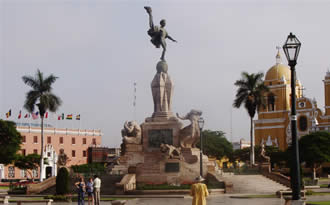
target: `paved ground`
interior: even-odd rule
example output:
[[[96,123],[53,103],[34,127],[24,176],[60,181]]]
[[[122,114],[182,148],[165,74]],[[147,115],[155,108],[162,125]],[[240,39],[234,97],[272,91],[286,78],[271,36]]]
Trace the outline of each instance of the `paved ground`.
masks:
[[[243,205],[241,204],[248,205],[266,205],[264,204],[271,205],[284,205],[284,201],[283,201],[279,199],[234,199],[227,196],[213,197],[212,196],[207,199],[207,204],[210,205],[214,204],[215,205]],[[191,205],[192,201],[192,198],[185,198],[183,199],[137,199],[128,201],[127,205]]]
[[[244,199],[230,198],[230,195],[218,195],[216,196],[212,196],[208,197],[207,201],[207,205],[284,205],[285,201],[282,199],[275,198],[253,199]],[[191,205],[192,201],[192,197],[187,197],[185,198],[144,198],[128,200],[127,205]],[[319,196],[315,197],[309,197],[307,201],[323,201],[330,200],[330,196]],[[68,203],[54,203],[54,205],[71,205]],[[110,205],[110,202],[101,202],[101,205]],[[27,204],[30,205],[41,205],[39,204]],[[71,203],[74,204],[76,203]]]
[[[283,189],[288,189],[288,188],[263,176],[261,175],[229,175],[222,177],[227,181],[231,181],[233,184],[234,193],[242,193],[261,194],[273,194],[277,191]]]

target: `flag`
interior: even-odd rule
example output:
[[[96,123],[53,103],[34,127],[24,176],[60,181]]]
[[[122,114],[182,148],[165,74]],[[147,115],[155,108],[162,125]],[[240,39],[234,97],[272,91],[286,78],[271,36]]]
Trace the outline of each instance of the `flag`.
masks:
[[[70,115],[67,115],[66,119],[68,120],[72,120],[72,114],[68,114]]]
[[[80,114],[78,115],[76,115],[76,120],[80,120]]]
[[[48,112],[45,113],[45,118],[48,118]]]
[[[18,119],[21,119],[21,115],[22,117],[21,113],[21,109],[18,116]]]
[[[64,120],[64,113],[62,113],[62,120]]]
[[[36,113],[32,113],[32,119],[34,120],[38,118],[38,114],[39,114],[37,111]]]
[[[30,116],[31,115],[27,113],[24,117],[25,118],[29,118]]]
[[[11,108],[6,114],[6,118],[9,118],[11,115]]]
[[[58,117],[58,120],[61,120],[62,116],[60,114]]]

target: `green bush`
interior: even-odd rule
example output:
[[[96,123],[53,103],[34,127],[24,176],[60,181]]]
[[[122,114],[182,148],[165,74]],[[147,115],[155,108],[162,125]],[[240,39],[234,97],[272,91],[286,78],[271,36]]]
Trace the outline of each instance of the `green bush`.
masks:
[[[60,167],[58,174],[56,178],[56,194],[58,195],[62,195],[69,194],[70,192],[71,182],[68,170],[64,167],[62,167],[61,169]]]
[[[72,170],[76,173],[82,173],[86,175],[91,176],[95,174],[101,175],[101,174],[105,172],[106,169],[104,164],[102,163],[93,163],[89,164],[75,165],[71,166]]]

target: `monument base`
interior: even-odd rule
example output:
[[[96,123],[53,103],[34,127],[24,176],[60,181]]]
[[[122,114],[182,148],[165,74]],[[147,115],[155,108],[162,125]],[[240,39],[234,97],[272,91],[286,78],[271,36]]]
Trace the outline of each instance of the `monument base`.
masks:
[[[171,184],[176,185],[194,182],[195,178],[200,175],[200,150],[196,148],[193,148],[185,151],[180,159],[172,159],[160,152],[161,151],[145,152],[144,163],[139,164],[137,165],[136,180],[139,183],[146,183],[167,184]],[[203,177],[205,178],[207,174],[208,162],[208,157],[205,155],[203,155]],[[192,161],[187,162],[185,159],[194,159],[192,164]]]

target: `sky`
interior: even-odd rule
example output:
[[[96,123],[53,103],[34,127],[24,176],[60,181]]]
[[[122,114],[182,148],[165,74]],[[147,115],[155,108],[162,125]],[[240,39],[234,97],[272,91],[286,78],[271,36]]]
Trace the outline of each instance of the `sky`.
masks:
[[[57,113],[51,114],[45,122],[57,127],[80,129],[101,129],[104,134],[102,138],[102,146],[117,147],[121,144],[121,130],[125,121],[135,120],[140,124],[154,112],[150,84],[156,72],[156,66],[161,54],[161,49],[156,49],[151,43],[148,34],[148,16],[143,7],[147,5],[152,6],[155,25],[163,18],[167,21],[166,31],[179,43],[168,41],[166,58],[169,68],[168,72],[174,84],[172,111],[184,115],[192,109],[202,110],[205,121],[204,129],[219,130],[224,131],[228,140],[237,141],[242,138],[249,140],[249,116],[244,108],[238,109],[231,107],[237,90],[233,83],[239,79],[242,71],[266,73],[269,68],[275,64],[276,46],[282,46],[289,33],[293,32],[302,43],[297,66],[297,76],[306,89],[304,92],[307,97],[316,98],[320,109],[324,108],[324,86],[322,81],[330,65],[330,29],[329,25],[330,13],[330,1],[310,0],[215,0],[177,0],[155,1],[118,0],[0,0],[0,118],[4,119],[7,111],[12,110],[11,120],[18,122],[33,122],[32,120],[16,119],[20,110],[25,114],[23,107],[25,95],[30,88],[22,82],[22,76],[35,74],[38,68],[46,75],[54,74],[58,78],[53,87],[53,92],[61,98],[63,102]],[[81,121],[71,120],[58,121],[57,116],[63,114],[81,115]],[[135,81],[136,85],[136,108],[133,107]],[[281,50],[283,64],[287,62]]]

